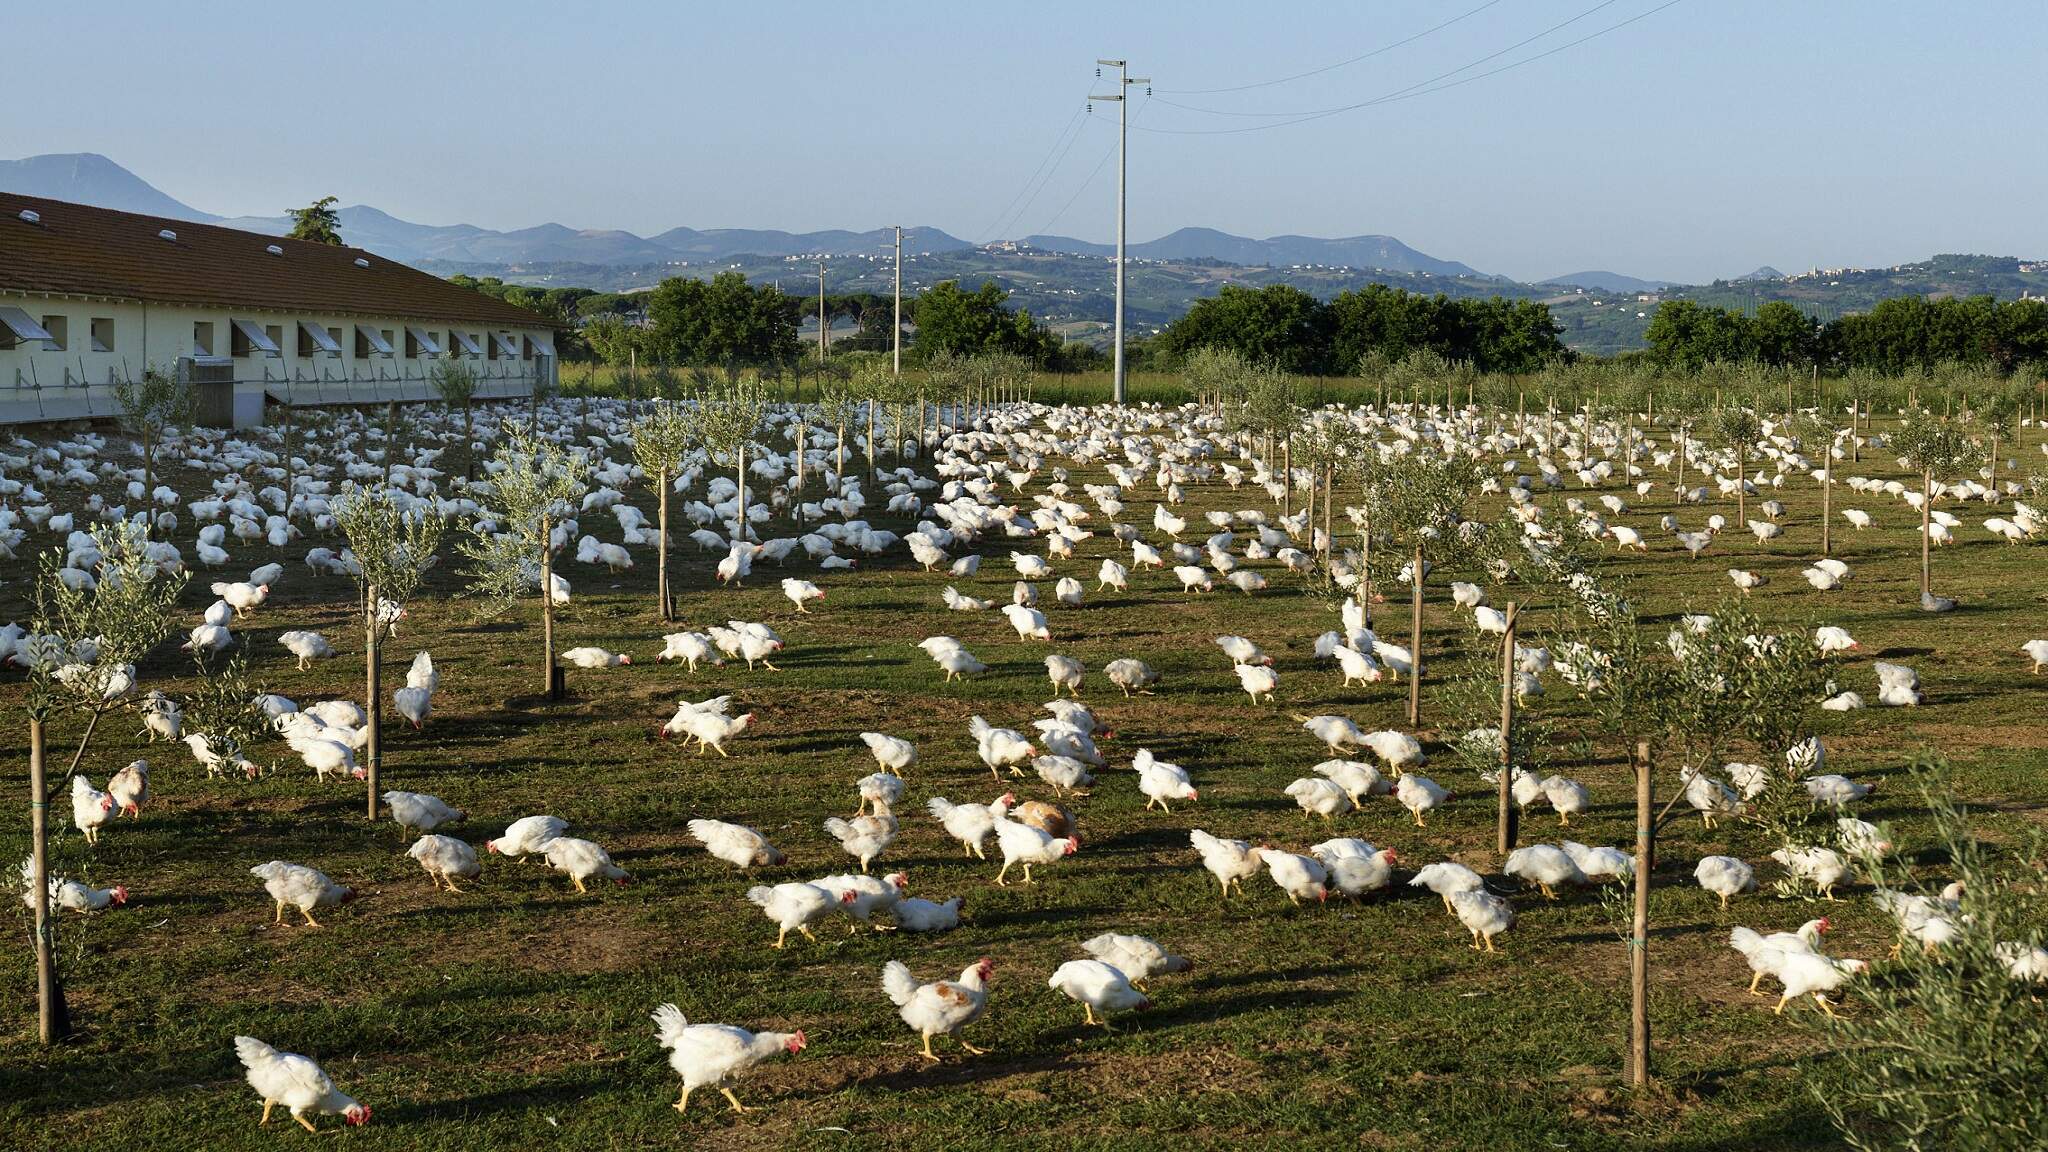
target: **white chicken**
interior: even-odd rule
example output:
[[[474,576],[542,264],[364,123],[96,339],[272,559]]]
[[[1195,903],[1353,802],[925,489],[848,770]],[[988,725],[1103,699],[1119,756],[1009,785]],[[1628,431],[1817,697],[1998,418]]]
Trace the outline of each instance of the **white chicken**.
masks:
[[[568,827],[567,821],[551,815],[535,815],[521,818],[511,823],[503,835],[486,842],[487,851],[493,854],[503,855],[510,859],[520,859],[527,855],[542,853],[549,843],[565,833]]]
[[[982,1015],[986,1007],[987,985],[995,968],[992,961],[985,957],[961,972],[956,980],[919,984],[905,965],[894,959],[885,965],[882,975],[882,988],[897,1008],[904,1022],[920,1034],[923,1042],[922,1056],[936,1063],[940,1058],[930,1049],[933,1036],[951,1036],[968,1052],[975,1055],[986,1054],[963,1039],[960,1033]]]
[[[336,652],[327,640],[315,632],[304,630],[291,630],[280,634],[277,641],[297,659],[298,670],[305,671],[313,660],[331,658]]]
[[[1695,869],[1695,878],[1702,888],[1718,896],[1723,910],[1728,909],[1730,897],[1756,889],[1754,868],[1738,858],[1720,855],[1710,855],[1701,859]]]
[[[1114,933],[1104,933],[1081,943],[1081,948],[1095,958],[1117,968],[1133,985],[1142,989],[1144,981],[1155,975],[1191,971],[1195,965],[1187,958],[1169,953],[1155,941],[1143,936]]]
[[[682,1079],[681,1097],[674,1106],[679,1113],[686,1111],[691,1092],[700,1087],[715,1086],[725,1096],[734,1112],[750,1112],[734,1095],[730,1084],[736,1077],[756,1064],[782,1053],[797,1054],[806,1047],[805,1033],[755,1032],[724,1024],[690,1024],[674,1003],[664,1003],[652,1015],[659,1045],[669,1051],[669,1064]]]
[[[841,903],[852,904],[856,895],[850,891],[836,894],[814,884],[791,882],[771,886],[759,885],[749,888],[746,894],[748,900],[762,909],[765,915],[778,926],[778,936],[772,948],[783,949],[789,931],[795,930],[809,940],[817,942],[809,927],[827,916]]]
[[[480,875],[480,867],[473,849],[464,841],[451,837],[430,833],[420,836],[406,853],[419,862],[438,888],[444,883],[450,892],[461,892],[454,882],[457,877],[470,878]]]
[[[756,868],[784,864],[784,855],[759,832],[751,827],[720,821],[700,818],[690,820],[686,826],[690,836],[704,846],[711,856],[746,871]]]
[[[1244,841],[1218,838],[1198,828],[1190,830],[1190,841],[1202,860],[1203,865],[1219,882],[1222,897],[1227,900],[1233,885],[1241,891],[1243,880],[1258,873],[1263,866],[1261,851]]]
[[[1004,859],[995,882],[1000,886],[1007,886],[1005,878],[1009,867],[1021,864],[1024,884],[1032,884],[1031,869],[1033,865],[1048,865],[1076,852],[1079,847],[1078,837],[1057,838],[1033,826],[1005,818],[995,820],[994,830]]]
[[[251,1036],[236,1036],[234,1042],[237,1054],[246,1071],[246,1079],[265,1101],[259,1125],[266,1124],[275,1105],[283,1104],[295,1121],[310,1132],[318,1131],[309,1116],[340,1115],[350,1127],[368,1123],[372,1110],[339,1091],[325,1072],[312,1060],[296,1053],[282,1052]]]
[[[1150,1007],[1150,1000],[1133,986],[1125,973],[1113,965],[1097,959],[1067,961],[1054,971],[1047,985],[1084,1006],[1084,1023],[1101,1025],[1106,1031],[1114,1031],[1109,1018],[1112,1012],[1140,1010]],[[1098,1009],[1103,1013],[1099,1019],[1095,1016]]]
[[[83,773],[72,777],[72,804],[75,826],[83,835],[88,845],[97,845],[100,827],[112,820],[117,808],[117,802],[112,794],[94,789]]]
[[[858,734],[882,769],[900,777],[917,760],[917,748],[913,742],[878,732],[863,732]]]
[[[1259,849],[1259,857],[1275,884],[1287,894],[1292,904],[1299,905],[1305,898],[1321,902],[1326,900],[1328,873],[1322,863],[1311,857],[1269,848]]]
[[[1462,924],[1472,935],[1472,948],[1480,951],[1483,942],[1485,952],[1496,952],[1494,937],[1513,927],[1517,919],[1513,908],[1506,900],[1480,889],[1453,892],[1449,897],[1452,910]]]
[[[276,914],[272,923],[283,924],[285,909],[289,906],[299,909],[307,927],[322,927],[312,914],[315,909],[331,907],[352,901],[356,894],[351,888],[337,884],[319,870],[288,862],[273,860],[250,869],[251,874],[263,880],[266,891],[276,904]]]
[[[585,881],[603,877],[623,887],[629,880],[629,874],[612,861],[605,849],[591,841],[558,835],[543,846],[540,851],[554,869],[569,875],[577,893],[588,894]]]
[[[850,820],[833,817],[822,822],[824,831],[838,841],[843,850],[859,860],[862,873],[868,872],[871,861],[877,858],[894,842],[899,824],[887,804],[876,798],[873,802],[875,813]]]
[[[402,831],[431,832],[443,824],[463,821],[465,812],[430,794],[391,790],[382,794],[381,799],[390,811],[391,817]]]

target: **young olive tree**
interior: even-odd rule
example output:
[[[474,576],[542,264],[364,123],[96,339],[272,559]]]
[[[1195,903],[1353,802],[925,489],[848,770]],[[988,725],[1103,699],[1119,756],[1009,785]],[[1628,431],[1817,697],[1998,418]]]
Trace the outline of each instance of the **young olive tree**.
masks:
[[[382,608],[386,603],[402,605],[410,599],[437,560],[446,521],[429,501],[404,498],[387,484],[360,488],[351,483],[331,506],[338,528],[348,540],[357,562],[353,572],[359,590],[365,648],[367,736],[364,765],[367,788],[367,817],[374,821],[379,811],[381,756],[381,641],[386,625]]]
[[[450,413],[458,409],[462,412],[464,434],[464,479],[474,478],[475,450],[475,437],[473,421],[473,400],[479,384],[476,374],[466,361],[450,358],[435,362],[431,371],[431,384]]]
[[[831,493],[836,496],[845,494],[846,437],[848,428],[859,418],[860,404],[857,395],[849,383],[835,380],[821,384],[817,408],[822,425],[834,429],[836,438]]]
[[[1735,459],[1736,475],[1735,492],[1737,504],[1736,524],[1738,528],[1746,523],[1746,466],[1749,452],[1761,437],[1761,421],[1751,409],[1739,405],[1723,409],[1717,414],[1714,427],[1724,447],[1733,452]]]
[[[155,519],[153,511],[154,465],[157,450],[169,429],[190,420],[195,402],[195,394],[190,386],[172,373],[150,366],[139,378],[131,377],[116,380],[113,386],[114,398],[121,411],[120,425],[138,440],[143,466],[144,535],[153,534]]]
[[[97,561],[87,579],[77,578],[64,548],[53,548],[41,558],[30,632],[18,645],[16,660],[28,670],[24,705],[28,720],[31,856],[27,879],[35,929],[40,1041],[50,1043],[69,1033],[68,1017],[55,967],[55,925],[49,907],[47,806],[53,793],[46,778],[47,724],[60,712],[83,713],[88,720],[61,789],[67,787],[103,715],[129,705],[137,688],[137,663],[173,632],[177,600],[185,585],[185,576],[168,574],[152,559],[144,530],[130,521],[96,527],[91,532]]]
[[[1239,380],[1249,372],[1249,365],[1241,354],[1233,349],[1214,347],[1200,347],[1188,353],[1182,363],[1182,379],[1199,406],[1221,412],[1227,396]]]
[[[572,514],[587,485],[588,467],[585,458],[552,441],[521,431],[512,431],[487,465],[490,475],[490,507],[471,523],[471,537],[458,545],[458,551],[467,561],[471,592],[485,600],[487,614],[501,613],[538,588],[541,602],[544,697],[559,700],[564,690],[555,657],[553,557],[562,544],[556,539],[556,526]]]
[[[758,435],[769,405],[767,392],[757,383],[736,379],[729,379],[699,390],[693,410],[695,440],[703,444],[713,458],[722,455],[732,458],[737,488],[732,540],[741,541],[753,534],[748,520],[747,451]]]
[[[2048,900],[2040,881],[2048,848],[2039,835],[2002,847],[1977,835],[1942,763],[1920,756],[1909,767],[1933,829],[1932,843],[1915,855],[1941,860],[1962,891],[1958,906],[1944,912],[1952,937],[1933,951],[1907,941],[1880,976],[1852,981],[1846,995],[1854,1011],[1808,1018],[1830,1052],[1808,1085],[1849,1146],[1862,1152],[1897,1149],[1954,1149],[1970,1152],[2039,1147],[2048,1128],[2048,1096],[2040,1092],[2041,1070],[2048,1062],[2048,1029],[2040,1005]],[[1885,901],[1941,898],[1917,892],[1902,866],[1865,852],[1858,861]]]
[[[1558,673],[1590,707],[1596,724],[1634,746],[1637,816],[1633,921],[1628,940],[1631,964],[1630,1084],[1646,1086],[1650,1075],[1648,999],[1650,888],[1657,832],[1670,821],[1691,780],[1739,740],[1776,764],[1797,764],[1789,754],[1806,736],[1814,701],[1825,684],[1826,669],[1809,635],[1799,631],[1771,634],[1742,603],[1725,603],[1713,615],[1682,620],[1661,646],[1649,642],[1632,607],[1583,570],[1561,572],[1563,586],[1575,592],[1576,637],[1555,644]],[[1660,807],[1654,795],[1653,752],[1658,746],[1677,749],[1681,766],[1675,786]]]
[[[1923,414],[1910,419],[1890,436],[1888,444],[1898,455],[1904,466],[1920,474],[1922,481],[1921,500],[1922,522],[1920,597],[1922,608],[1932,610],[1941,605],[1931,593],[1931,516],[1938,476],[1952,475],[1979,457],[1979,448],[1961,429],[1945,421]]]
[[[695,443],[695,430],[690,413],[672,400],[656,400],[646,414],[632,425],[632,447],[637,465],[653,481],[657,497],[657,593],[659,618],[665,622],[675,619],[673,598],[669,580],[669,499],[672,481],[681,472],[685,460]]]
[[[1407,722],[1412,727],[1420,727],[1420,685],[1425,665],[1422,646],[1424,587],[1429,554],[1442,563],[1468,559],[1474,546],[1488,536],[1485,525],[1466,521],[1465,512],[1478,486],[1473,463],[1458,458],[1456,448],[1449,444],[1401,441],[1394,445],[1381,445],[1367,457],[1364,485],[1367,533],[1383,543],[1384,565],[1389,571],[1406,557],[1411,595],[1411,676]]]

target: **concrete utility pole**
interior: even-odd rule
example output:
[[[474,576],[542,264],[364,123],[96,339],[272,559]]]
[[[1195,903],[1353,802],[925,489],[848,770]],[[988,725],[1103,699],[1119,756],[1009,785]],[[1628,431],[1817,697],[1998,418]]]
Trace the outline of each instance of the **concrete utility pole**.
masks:
[[[827,325],[825,287],[826,265],[820,260],[818,273],[819,285],[819,353],[821,366],[827,359]]]
[[[894,229],[894,257],[893,261],[894,277],[894,304],[892,338],[892,370],[895,375],[900,376],[901,368],[900,346],[901,340],[901,262],[902,228],[898,225]]]
[[[1149,78],[1133,78],[1128,75],[1127,60],[1097,59],[1099,78],[1101,65],[1118,69],[1118,91],[1113,95],[1095,95],[1090,99],[1116,102],[1119,106],[1119,120],[1115,292],[1113,401],[1121,405],[1126,399],[1124,346],[1125,290],[1126,171],[1128,110],[1126,88],[1136,84],[1149,84]]]

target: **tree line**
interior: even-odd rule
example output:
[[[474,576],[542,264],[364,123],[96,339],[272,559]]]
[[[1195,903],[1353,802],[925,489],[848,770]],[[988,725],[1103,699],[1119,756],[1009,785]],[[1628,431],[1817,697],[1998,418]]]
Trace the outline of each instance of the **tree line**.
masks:
[[[1988,295],[1930,300],[1913,295],[1882,300],[1868,312],[1844,315],[1824,325],[1785,300],[1760,304],[1754,315],[1684,299],[1664,300],[1648,325],[1646,356],[1660,366],[1691,371],[1709,363],[1754,361],[1777,367],[1815,368],[1823,372],[1865,371],[1888,375],[1931,372],[1944,363],[1978,364],[2006,375],[2027,366],[2048,366],[2048,303],[2034,298],[2003,303]]]
[[[1558,337],[1563,331],[1544,304],[1526,300],[1427,296],[1381,285],[1343,292],[1327,302],[1286,284],[1253,289],[1225,285],[1216,296],[1200,300],[1150,342],[1152,359],[1179,363],[1199,349],[1219,349],[1297,375],[1349,375],[1370,356],[1395,363],[1422,351],[1485,372],[1527,373],[1572,356]]]

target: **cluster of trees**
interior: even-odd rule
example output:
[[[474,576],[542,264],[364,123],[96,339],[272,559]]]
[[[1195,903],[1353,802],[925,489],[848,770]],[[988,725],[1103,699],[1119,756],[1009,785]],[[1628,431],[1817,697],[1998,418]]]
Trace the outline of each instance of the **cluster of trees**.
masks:
[[[1396,362],[1422,350],[1485,372],[1531,372],[1570,355],[1558,337],[1562,331],[1544,304],[1493,297],[1484,299],[1421,295],[1379,285],[1345,292],[1326,302],[1286,284],[1252,289],[1225,285],[1217,296],[1201,300],[1153,340],[1153,352],[1179,361],[1200,348],[1222,348],[1293,374],[1348,375],[1369,355]]]
[[[1835,371],[1862,370],[1891,375],[1929,371],[1946,361],[1988,366],[2004,374],[2029,364],[2048,364],[2048,303],[2031,299],[2002,303],[1989,296],[1932,300],[1906,295],[1881,301],[1866,313],[1848,314],[1823,325],[1789,302],[1775,301],[1758,306],[1755,315],[1681,299],[1662,302],[1647,329],[1648,357],[1661,366],[1694,370],[1707,363],[1755,361],[1774,366],[1811,367]]]
[[[976,291],[967,292],[955,281],[944,281],[923,292],[907,307],[908,317],[918,328],[912,352],[920,362],[942,354],[960,357],[999,355],[1020,357],[1039,370],[1071,371],[1095,367],[1105,358],[1100,351],[1083,345],[1069,345],[1033,318],[1028,310],[1005,307],[1009,294],[992,281],[985,281]]]

